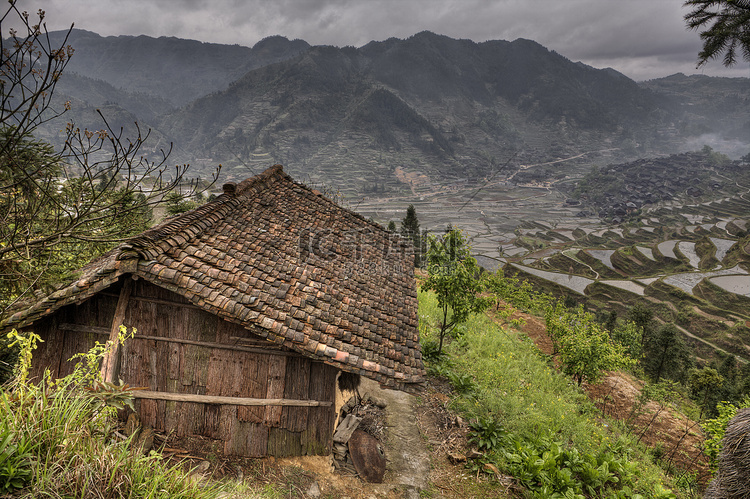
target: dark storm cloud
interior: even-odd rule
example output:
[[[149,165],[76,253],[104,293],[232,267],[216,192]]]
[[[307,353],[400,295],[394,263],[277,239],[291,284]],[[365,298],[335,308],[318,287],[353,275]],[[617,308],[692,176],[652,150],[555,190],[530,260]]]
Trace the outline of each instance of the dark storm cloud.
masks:
[[[612,67],[637,80],[664,76],[678,72],[728,76],[750,76],[747,63],[727,71],[718,61],[711,62],[699,72],[694,69],[700,45],[698,33],[686,30],[682,18],[686,11],[682,6],[682,0],[325,0],[99,0],[23,0],[30,12],[42,7],[47,11],[49,28],[60,29],[75,21],[77,27],[105,35],[128,34],[146,34],[152,36],[174,36],[212,42],[252,46],[266,36],[280,34],[289,38],[301,38],[312,44],[349,45],[360,46],[372,40],[382,40],[392,37],[404,38],[424,30],[476,41],[523,38],[532,39],[572,60],[598,67]]]

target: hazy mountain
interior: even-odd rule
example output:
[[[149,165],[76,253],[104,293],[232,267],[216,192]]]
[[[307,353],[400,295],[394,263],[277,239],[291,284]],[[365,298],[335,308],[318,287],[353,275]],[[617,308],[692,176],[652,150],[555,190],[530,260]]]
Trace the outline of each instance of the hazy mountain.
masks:
[[[668,98],[679,104],[682,118],[676,123],[681,136],[689,137],[689,146],[697,149],[706,144],[734,156],[744,155],[750,152],[750,78],[723,78],[700,75],[687,76],[681,73],[664,78],[642,82],[642,86]]]
[[[73,29],[67,42],[76,50],[66,70],[90,78],[102,80],[119,89],[134,93],[142,93],[163,98],[176,106],[182,105],[200,96],[225,89],[229,83],[252,69],[283,60],[298,54],[309,48],[309,44],[301,40],[292,41],[280,36],[269,37],[259,42],[252,48],[236,45],[221,45],[169,37],[156,38],[145,36],[114,36],[104,37],[88,31]],[[60,43],[65,32],[51,32],[52,43]]]
[[[408,186],[397,178],[396,169],[436,177],[484,177],[505,166],[509,171],[521,163],[541,162],[594,149],[612,149],[641,136],[644,143],[655,139],[645,130],[657,126],[674,113],[674,106],[661,105],[653,93],[618,73],[574,63],[532,41],[474,43],[424,32],[408,39],[373,42],[361,48],[313,47],[298,57],[249,72],[224,91],[208,95],[165,117],[160,128],[176,141],[183,137],[179,152],[224,163],[228,174],[246,175],[272,159],[318,181],[337,180],[350,191],[357,183],[363,193],[380,182],[378,193]]]
[[[611,69],[597,69],[572,61],[529,40],[474,42],[423,32],[402,41],[396,38],[355,47],[309,46],[306,42],[271,36],[251,48],[203,43],[173,38],[107,37],[76,30],[69,41],[77,50],[60,85],[58,98],[72,98],[75,111],[89,116],[97,106],[107,105],[117,116],[117,123],[130,119],[152,127],[158,146],[174,142],[173,162],[189,162],[199,170],[223,163],[225,178],[244,178],[274,163],[283,163],[295,176],[339,187],[349,195],[401,193],[448,179],[512,178],[520,170],[525,181],[549,180],[589,169],[593,160],[604,163],[684,150],[686,143],[712,132],[736,139],[750,118],[746,99],[750,80],[738,79],[735,90],[705,90],[699,80],[676,76],[639,84]],[[713,91],[722,93],[724,114],[708,104]]]

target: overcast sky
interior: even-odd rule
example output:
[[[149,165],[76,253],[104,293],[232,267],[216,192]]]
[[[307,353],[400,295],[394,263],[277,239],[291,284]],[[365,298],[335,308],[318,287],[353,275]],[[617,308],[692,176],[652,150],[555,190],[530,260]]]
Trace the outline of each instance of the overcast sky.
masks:
[[[750,77],[750,67],[747,62],[727,70],[718,60],[710,62],[698,71],[695,66],[701,44],[698,33],[684,28],[682,0],[19,0],[18,5],[32,13],[41,8],[47,12],[47,29],[64,29],[74,22],[76,27],[105,35],[127,35],[172,36],[209,42],[252,46],[264,37],[279,34],[291,39],[300,38],[314,45],[361,46],[372,40],[384,40],[390,37],[405,38],[424,30],[457,38],[466,38],[479,42],[490,40],[532,39],[574,61],[580,61],[598,68],[611,67],[636,80],[656,78],[676,73]]]

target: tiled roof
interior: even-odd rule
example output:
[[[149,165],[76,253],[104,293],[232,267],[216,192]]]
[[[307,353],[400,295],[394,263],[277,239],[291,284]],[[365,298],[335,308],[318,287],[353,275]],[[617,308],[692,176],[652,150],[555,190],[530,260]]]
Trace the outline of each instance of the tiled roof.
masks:
[[[122,274],[132,273],[181,295],[199,307],[241,325],[275,343],[348,371],[365,375],[385,385],[408,390],[422,382],[424,371],[417,329],[417,301],[412,258],[405,244],[387,231],[291,179],[278,165],[238,184],[225,186],[225,193],[201,207],[171,219],[131,239],[83,268],[76,281],[12,316],[2,328],[25,326],[65,305],[84,300],[115,282]]]

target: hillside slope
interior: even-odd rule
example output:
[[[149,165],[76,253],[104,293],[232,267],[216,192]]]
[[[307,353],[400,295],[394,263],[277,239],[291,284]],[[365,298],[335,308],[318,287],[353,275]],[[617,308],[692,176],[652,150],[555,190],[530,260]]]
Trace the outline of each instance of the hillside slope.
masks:
[[[444,36],[425,31],[405,39],[376,40],[361,47],[310,46],[304,41],[275,36],[260,41],[253,48],[202,43],[190,40],[126,36],[108,37],[74,29],[69,40],[76,50],[56,97],[60,103],[70,99],[74,106],[72,117],[91,116],[97,106],[112,106],[120,124],[136,121],[153,129],[161,147],[174,143],[173,162],[192,164],[195,172],[210,171],[222,163],[227,179],[242,179],[275,163],[282,163],[294,176],[340,188],[350,200],[364,196],[389,197],[413,193],[417,176],[425,189],[457,181],[475,182],[491,176],[523,183],[550,181],[587,171],[594,159],[602,164],[676,152],[700,140],[731,140],[740,149],[750,112],[743,104],[750,96],[750,80],[672,77],[639,84],[611,69],[598,69],[574,62],[530,40],[476,42]],[[53,138],[60,125],[53,123],[41,133]],[[710,105],[714,97],[720,100],[718,110]],[[545,165],[527,171],[528,165]]]
[[[510,174],[519,165],[597,149],[619,150],[636,138],[646,143],[654,140],[645,130],[659,126],[676,111],[659,103],[652,93],[618,73],[577,64],[529,40],[476,43],[423,32],[407,39],[372,42],[361,48],[313,47],[299,57],[251,71],[226,90],[208,95],[165,117],[160,127],[180,145],[182,153],[221,162],[238,178],[270,161],[284,163],[290,171],[346,188],[348,194],[359,195],[375,191],[381,194],[396,193],[408,187],[397,182],[396,168],[423,173],[439,181],[446,178],[480,179],[505,166]]]

